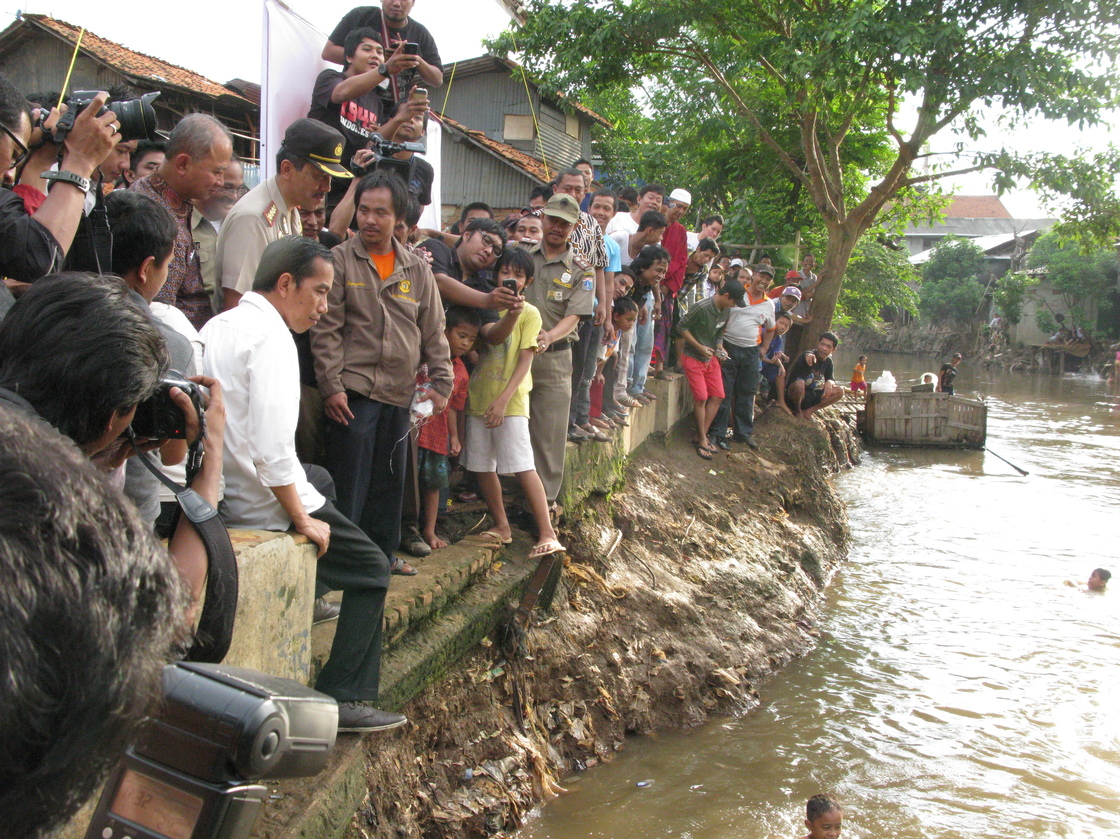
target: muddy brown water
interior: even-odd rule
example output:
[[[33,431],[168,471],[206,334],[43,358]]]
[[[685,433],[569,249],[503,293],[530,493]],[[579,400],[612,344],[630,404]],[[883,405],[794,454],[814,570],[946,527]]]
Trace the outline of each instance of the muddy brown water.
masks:
[[[958,394],[982,393],[989,402],[989,448],[1031,473],[1025,478],[988,453],[889,449],[868,452],[863,466],[834,480],[850,514],[853,538],[849,562],[835,575],[821,610],[819,645],[762,686],[759,710],[741,719],[715,721],[689,732],[633,739],[615,760],[564,780],[571,793],[539,809],[517,836],[521,839],[629,838],[760,839],[803,837],[803,802],[816,792],[833,791],[846,805],[844,836],[929,838],[1120,837],[1120,575],[1105,594],[1090,594],[1062,585],[1067,578],[1084,580],[1096,565],[1120,572],[1120,404],[1101,380],[992,373],[970,369],[966,361],[958,378]],[[869,381],[886,368],[902,379],[938,368],[933,361],[881,354],[869,357]],[[842,353],[836,369],[848,373],[854,358]]]

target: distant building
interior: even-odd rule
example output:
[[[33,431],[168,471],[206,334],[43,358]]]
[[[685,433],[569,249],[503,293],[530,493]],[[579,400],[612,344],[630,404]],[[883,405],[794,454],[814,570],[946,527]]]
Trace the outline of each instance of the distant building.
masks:
[[[181,67],[127,48],[74,25],[40,14],[23,13],[0,34],[0,72],[25,94],[58,92],[64,81],[80,34],[81,43],[67,90],[107,90],[114,87],[125,87],[135,96],[157,90],[162,94],[154,103],[159,130],[167,134],[184,114],[194,112],[212,114],[234,134],[234,150],[249,163],[256,162],[259,154],[260,86],[240,79],[224,85]]]
[[[573,100],[551,98],[541,93],[516,63],[490,55],[444,65],[444,86],[431,92],[432,110],[444,126],[441,156],[442,199],[445,218],[457,215],[458,208],[472,201],[484,201],[499,211],[517,210],[527,203],[532,187],[547,183],[561,170],[580,158],[592,159],[592,126],[611,127],[607,120]]]
[[[940,220],[930,223],[911,223],[902,235],[912,264],[920,265],[929,259],[930,253],[947,235],[971,239],[989,255],[990,269],[997,276],[1020,267],[1020,261],[1026,250],[1025,244],[1056,223],[1056,219],[1014,219],[996,195],[984,196],[955,196]]]

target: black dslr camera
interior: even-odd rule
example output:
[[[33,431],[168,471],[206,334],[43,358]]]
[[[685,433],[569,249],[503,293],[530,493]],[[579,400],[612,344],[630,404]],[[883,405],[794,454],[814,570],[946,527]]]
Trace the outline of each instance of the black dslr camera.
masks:
[[[200,386],[188,380],[178,371],[171,371],[162,380],[154,394],[140,403],[137,407],[131,426],[135,437],[155,439],[186,439],[186,416],[170,397],[171,387],[178,387],[189,396],[201,421],[205,417],[204,400]]]
[[[358,178],[376,170],[385,170],[396,174],[407,183],[411,170],[411,160],[399,160],[392,156],[403,151],[425,154],[426,150],[424,143],[416,142],[397,143],[386,140],[378,134],[373,134],[370,143],[370,147],[375,153],[375,160],[366,166],[359,166],[355,161],[351,160],[351,169]]]
[[[314,776],[325,767],[337,735],[338,713],[336,700],[296,682],[242,668],[208,664],[176,663],[164,669],[164,701],[161,709],[110,776],[86,834],[86,839],[240,839],[247,838],[268,794],[268,787],[253,780]]]
[[[116,115],[122,142],[140,139],[155,139],[157,122],[154,108],[151,103],[160,96],[160,91],[146,93],[137,99],[114,102],[108,102],[98,113],[98,117],[110,110]],[[54,142],[61,144],[73,127],[77,115],[84,110],[97,95],[98,91],[74,91],[66,103],[68,109],[55,126],[53,130]]]

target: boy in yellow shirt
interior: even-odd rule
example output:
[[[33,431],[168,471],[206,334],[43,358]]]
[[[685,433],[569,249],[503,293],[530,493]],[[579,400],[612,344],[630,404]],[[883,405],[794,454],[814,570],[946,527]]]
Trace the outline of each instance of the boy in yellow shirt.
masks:
[[[495,526],[484,533],[507,545],[512,540],[512,531],[503,505],[499,474],[514,474],[518,477],[539,530],[539,540],[528,556],[538,558],[566,549],[557,539],[550,520],[544,487],[536,471],[529,434],[529,393],[532,387],[531,368],[542,323],[539,310],[527,302],[521,307],[512,309],[503,317],[516,320],[503,342],[484,345],[468,386],[469,399],[466,422],[466,444],[461,462],[465,469],[478,473],[478,481]],[[504,251],[494,267],[499,285],[513,279],[519,296],[533,278],[534,264],[527,251],[515,246]]]

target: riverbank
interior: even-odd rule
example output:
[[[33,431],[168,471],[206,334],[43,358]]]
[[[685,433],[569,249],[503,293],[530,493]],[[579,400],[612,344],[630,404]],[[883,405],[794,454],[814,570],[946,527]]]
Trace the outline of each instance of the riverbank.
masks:
[[[904,326],[881,324],[880,328],[852,327],[839,332],[843,345],[864,352],[899,353],[947,360],[953,352],[962,352],[972,365],[1011,372],[1041,372],[1058,375],[1062,372],[1092,373],[1103,378],[1113,374],[1115,355],[1120,346],[1112,343],[1097,344],[1087,357],[1081,358],[1066,353],[1064,364],[1057,351],[1031,346],[1008,347],[1005,342],[993,342],[989,335],[930,324],[912,324]]]
[[[368,796],[346,824],[328,798],[347,782],[330,783],[333,769],[317,780],[321,793],[281,787],[256,835],[324,837],[474,837],[515,828],[533,805],[558,793],[569,775],[613,758],[629,735],[696,725],[711,715],[741,715],[757,703],[756,684],[812,645],[815,603],[846,549],[848,534],[843,511],[827,481],[828,474],[848,465],[858,449],[849,426],[839,418],[804,424],[774,410],[760,419],[756,436],[764,448],[701,460],[687,441],[674,436],[647,442],[629,462],[621,490],[593,496],[568,510],[562,534],[570,556],[550,612],[537,615],[518,657],[508,657],[496,633],[468,652],[446,678],[403,706],[412,723],[400,732],[339,740],[343,753],[359,753]],[[499,555],[487,573],[498,576],[526,563],[527,536]],[[303,815],[321,809],[321,818],[292,821],[283,815],[294,810]],[[512,710],[518,693],[525,711],[523,731]]]

